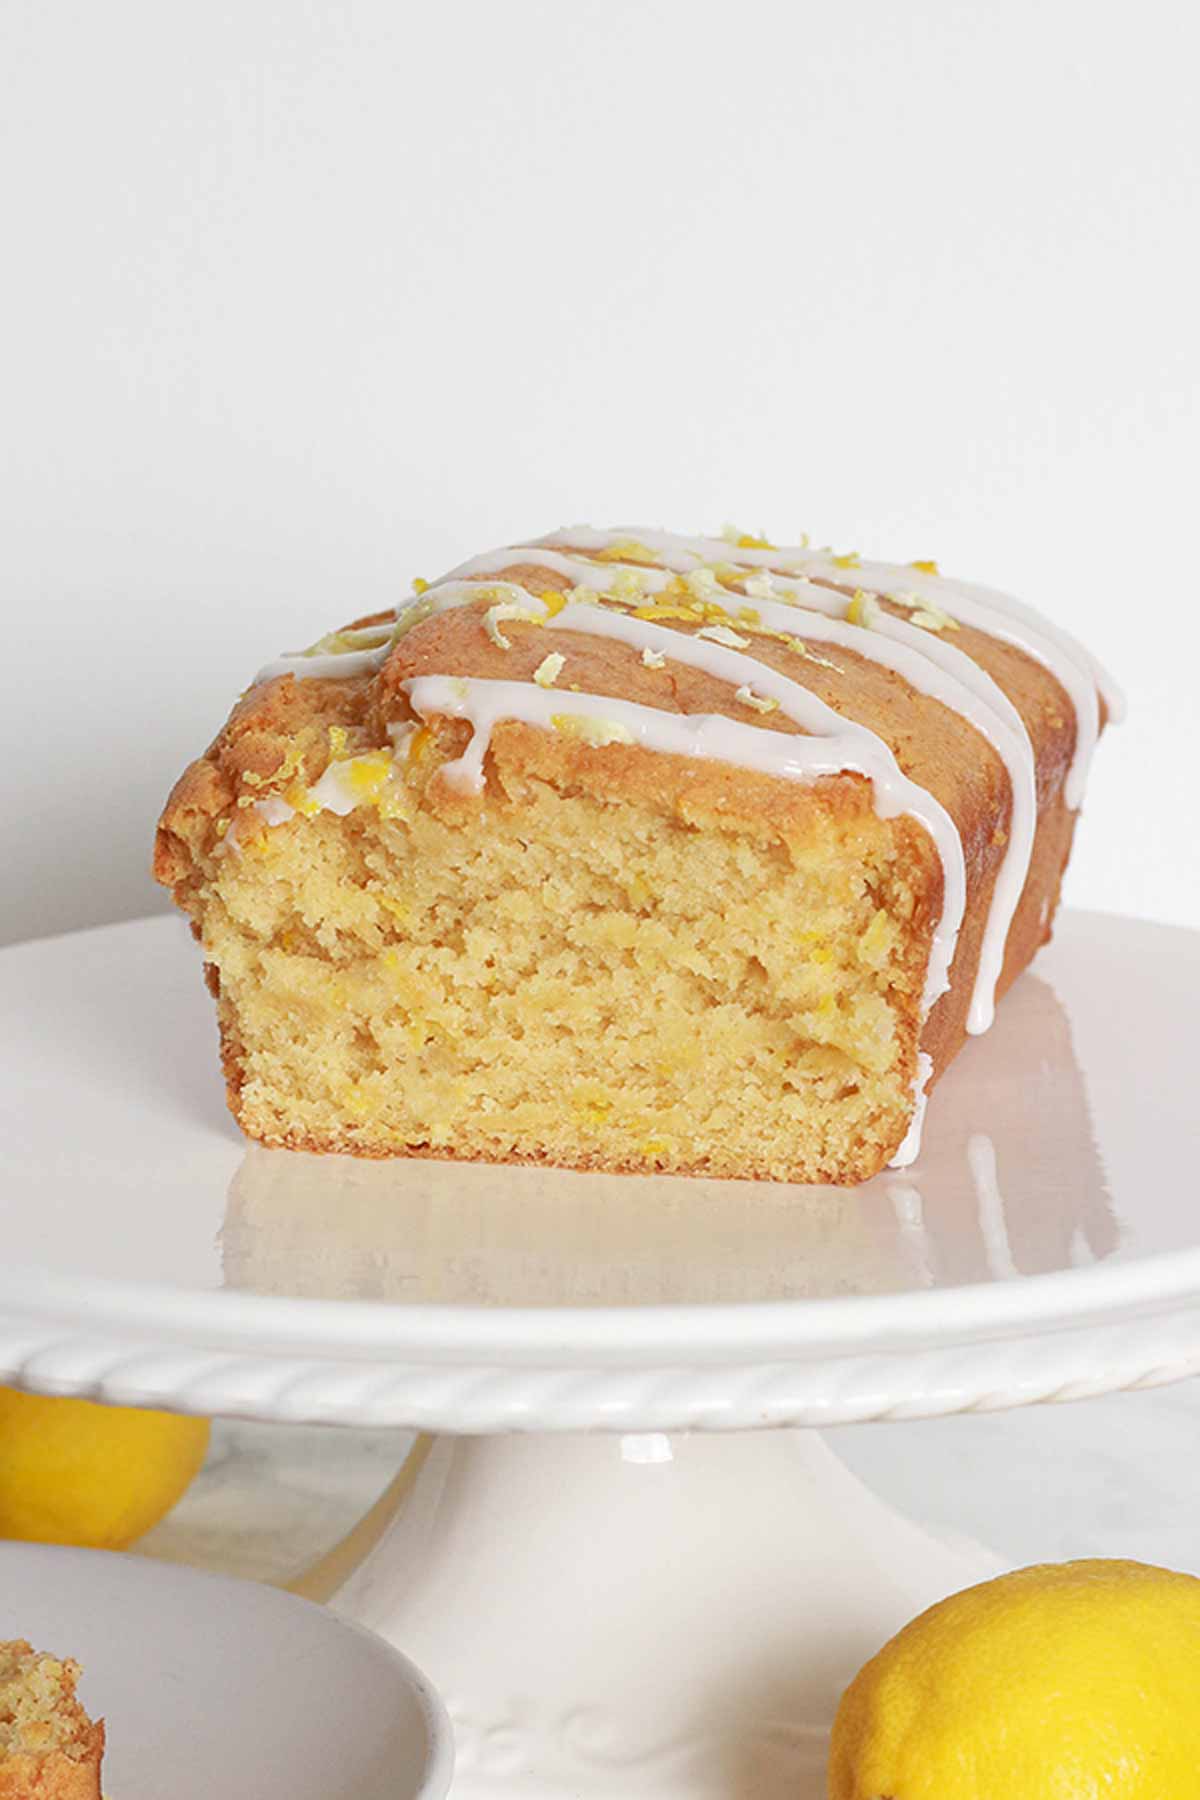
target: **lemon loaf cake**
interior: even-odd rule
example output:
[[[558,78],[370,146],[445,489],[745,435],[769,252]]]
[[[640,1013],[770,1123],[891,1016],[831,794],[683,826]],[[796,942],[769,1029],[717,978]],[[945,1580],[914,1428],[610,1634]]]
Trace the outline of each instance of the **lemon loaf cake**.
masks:
[[[104,1745],[104,1722],[92,1722],[75,1696],[80,1670],[75,1662],[35,1652],[25,1640],[0,1641],[0,1800],[101,1800],[100,1772]]]
[[[1110,682],[1076,642],[1009,596],[941,576],[933,563],[886,564],[729,533],[719,540],[577,527],[482,556],[415,590],[393,613],[364,618],[262,669],[210,749],[181,775],[159,823],[154,870],[194,924],[217,1005],[229,1102],[244,1131],[267,1144],[369,1155],[418,1154],[607,1169],[852,1183],[916,1154],[927,1091],[1049,934],[1093,748],[1119,703]]]

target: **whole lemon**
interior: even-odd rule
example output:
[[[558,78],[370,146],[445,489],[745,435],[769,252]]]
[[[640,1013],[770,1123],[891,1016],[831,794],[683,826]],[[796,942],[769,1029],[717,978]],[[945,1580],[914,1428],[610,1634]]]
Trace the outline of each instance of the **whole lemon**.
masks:
[[[0,1385],[0,1537],[117,1549],[129,1544],[162,1518],[181,1496],[204,1462],[211,1427],[206,1419],[29,1394]]]
[[[1200,1579],[1132,1561],[1087,1560],[1030,1567],[960,1592],[917,1617],[864,1666],[842,1698],[833,1730],[829,1778],[830,1800],[1099,1800],[1185,1800],[1200,1795]]]

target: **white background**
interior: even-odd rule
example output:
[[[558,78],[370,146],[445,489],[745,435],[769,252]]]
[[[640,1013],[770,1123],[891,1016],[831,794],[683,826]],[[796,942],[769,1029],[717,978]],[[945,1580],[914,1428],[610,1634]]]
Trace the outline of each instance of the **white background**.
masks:
[[[0,597],[4,682],[0,724],[4,875],[0,935],[12,938],[140,913],[162,903],[145,871],[154,817],[169,784],[258,664],[483,548],[576,519],[712,530],[726,521],[903,558],[935,555],[948,570],[1012,588],[1087,638],[1128,686],[1132,720],[1103,744],[1068,889],[1074,902],[1200,924],[1194,768],[1197,659],[1198,146],[1196,9],[1166,0],[1119,7],[1104,0],[869,0],[709,6],[683,0],[402,4],[399,0],[5,1],[0,11]]]

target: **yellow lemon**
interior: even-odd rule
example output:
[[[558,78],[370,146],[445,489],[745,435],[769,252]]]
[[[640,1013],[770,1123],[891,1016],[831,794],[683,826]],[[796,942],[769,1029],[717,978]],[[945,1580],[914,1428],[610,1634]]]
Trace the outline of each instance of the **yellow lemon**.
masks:
[[[963,1591],[918,1616],[865,1665],[842,1698],[831,1740],[829,1800],[1102,1800],[1185,1800],[1200,1795],[1200,1579],[1130,1561],[1090,1560],[1031,1567]]]
[[[0,1537],[118,1549],[130,1543],[163,1517],[181,1496],[203,1463],[209,1440],[208,1420],[71,1399],[41,1397],[0,1386]]]

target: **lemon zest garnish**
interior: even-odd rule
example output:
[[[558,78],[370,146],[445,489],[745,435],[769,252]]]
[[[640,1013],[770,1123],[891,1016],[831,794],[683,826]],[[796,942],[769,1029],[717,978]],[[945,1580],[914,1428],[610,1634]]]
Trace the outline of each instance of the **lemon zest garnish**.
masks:
[[[422,577],[414,577],[411,584],[413,592],[418,595],[422,595],[428,590],[430,583]]]
[[[908,565],[915,569],[931,576],[938,576],[940,572],[938,564],[934,559],[915,559]]]
[[[909,611],[909,622],[923,629],[935,631],[960,629],[959,623],[941,608],[916,595],[902,592],[888,594],[889,599]]]
[[[848,622],[866,629],[876,628],[881,615],[881,609],[877,598],[863,589],[858,589],[851,600],[846,615]]]
[[[668,603],[655,603],[636,609],[633,616],[640,620],[654,621],[661,620],[678,620],[690,623],[694,623],[703,616],[695,607],[685,607]]]
[[[624,725],[617,721],[566,713],[552,714],[551,723],[555,730],[569,737],[575,738],[592,747],[602,747],[615,743],[634,743],[633,733]]]
[[[725,524],[720,535],[725,541],[737,548],[771,550],[777,547],[762,534],[757,536],[741,531],[737,525]]]
[[[769,570],[759,570],[743,581],[744,592],[750,597],[765,600],[774,598],[774,577]]]
[[[721,589],[714,567],[704,565],[699,568],[684,575],[683,580],[688,592],[695,598],[702,601],[712,601]]]
[[[808,643],[796,637],[780,633],[772,633],[771,635],[779,638],[787,647],[807,660],[840,675],[845,672],[841,666],[814,650]]]
[[[755,694],[750,686],[744,685],[736,689],[735,698],[741,703],[760,713],[767,714],[779,709],[780,704],[777,699]]]
[[[598,562],[619,562],[632,561],[653,564],[658,564],[661,560],[660,555],[636,539],[629,538],[615,540],[612,544],[591,553],[592,559]]]
[[[632,568],[619,570],[603,596],[622,604],[637,604],[647,592],[648,576],[646,571]]]
[[[322,655],[341,655],[366,650],[383,648],[391,639],[393,628],[392,623],[367,627],[349,628],[330,632],[297,654],[300,659],[310,658]]]
[[[542,688],[549,688],[553,686],[565,663],[565,658],[562,654],[554,652],[547,655],[534,672],[533,681]]]
[[[665,665],[666,658],[663,654],[648,647],[644,647],[642,653],[642,662],[645,667],[656,670],[661,670]]]
[[[483,629],[493,644],[506,651],[511,648],[511,641],[500,629],[500,622],[517,620],[539,625],[543,623],[545,615],[517,603],[505,601],[491,606],[483,616]]]
[[[723,646],[735,649],[742,649],[748,647],[750,640],[733,631],[729,627],[722,625],[708,625],[699,630],[695,635],[700,638],[709,640]]]
[[[351,791],[364,800],[370,800],[376,797],[391,771],[394,762],[389,751],[379,750],[361,755],[347,761],[340,766]]]
[[[555,589],[546,589],[539,593],[537,597],[545,607],[545,618],[552,618],[562,611],[568,602],[570,596],[566,593]]]
[[[861,558],[857,550],[833,555],[831,559],[835,566],[842,569],[850,569],[859,566]]]
[[[300,782],[295,782],[283,793],[283,799],[298,813],[305,817],[313,817],[321,810],[320,805],[308,787]]]

